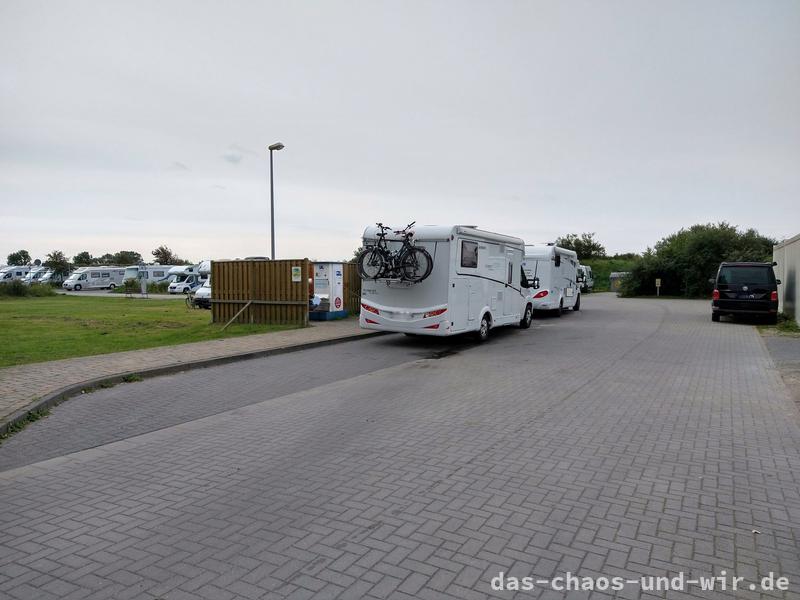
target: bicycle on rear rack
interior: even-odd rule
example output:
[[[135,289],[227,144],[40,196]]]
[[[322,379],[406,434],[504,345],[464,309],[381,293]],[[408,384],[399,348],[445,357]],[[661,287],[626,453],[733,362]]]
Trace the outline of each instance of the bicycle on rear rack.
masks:
[[[412,243],[414,232],[410,230],[416,222],[412,222],[403,229],[393,231],[395,235],[402,236],[402,246],[396,251],[390,250],[387,240],[387,232],[392,230],[381,223],[377,223],[378,230],[376,244],[372,246],[366,246],[359,254],[356,261],[359,274],[362,279],[394,279],[414,283],[419,283],[429,276],[433,267],[433,259],[427,250]]]

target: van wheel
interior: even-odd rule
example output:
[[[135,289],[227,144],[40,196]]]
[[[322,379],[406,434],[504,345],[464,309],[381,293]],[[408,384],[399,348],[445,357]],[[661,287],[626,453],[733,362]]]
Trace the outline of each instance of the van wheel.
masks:
[[[580,310],[580,306],[581,298],[580,294],[578,294],[575,304],[573,307],[573,311],[578,311]]]
[[[777,315],[769,315],[767,318],[767,324],[772,325],[777,325],[778,319]]]
[[[712,313],[712,321],[715,322],[719,322],[720,320],[720,314],[718,313]]]
[[[109,286],[109,290],[113,290],[112,291],[116,288],[116,284],[112,283]]]
[[[74,291],[80,291],[82,288],[83,287],[79,284],[76,284],[74,287]]]
[[[490,318],[488,314],[483,316],[481,320],[480,327],[477,333],[477,338],[479,342],[486,342],[489,338],[490,323]]]
[[[530,328],[532,321],[532,308],[529,303],[526,307],[525,312],[521,321],[519,325],[521,329],[526,329]]]

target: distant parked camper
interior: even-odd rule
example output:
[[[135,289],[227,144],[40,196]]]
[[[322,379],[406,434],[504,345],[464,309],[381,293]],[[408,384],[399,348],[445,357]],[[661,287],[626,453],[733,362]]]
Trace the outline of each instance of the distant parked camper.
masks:
[[[138,279],[142,278],[147,279],[149,283],[156,283],[168,280],[170,277],[169,273],[171,269],[176,268],[172,265],[134,265],[125,268],[124,280],[131,279]]]
[[[92,289],[113,289],[121,285],[124,281],[125,267],[113,266],[98,266],[96,267],[82,267],[74,271],[64,282],[62,286],[65,290],[78,291]]]
[[[524,253],[524,242],[519,238],[483,231],[471,226],[418,226],[413,229],[414,244],[425,248],[432,258],[433,264],[429,276],[417,283],[395,279],[362,279],[360,324],[361,328],[436,336],[447,336],[474,331],[481,341],[488,339],[491,328],[504,325],[519,325],[525,329],[531,325],[532,308],[528,283],[523,276],[521,267]],[[378,227],[368,227],[363,234],[365,247],[376,242]],[[401,245],[402,235],[388,235],[387,240],[392,251]]]
[[[0,270],[0,283],[7,283],[16,280],[23,280],[31,270],[32,266],[8,266]]]
[[[583,279],[580,282],[580,288],[582,292],[589,292],[593,291],[594,283],[593,272],[591,266],[578,264],[577,272],[579,277]]]
[[[39,278],[39,283],[42,285],[52,285],[64,283],[63,282],[65,278],[63,274],[56,274],[53,270],[49,269]]]
[[[33,266],[30,270],[22,280],[23,284],[27,285],[36,284],[40,283],[41,278],[50,271],[47,267],[41,266]]]
[[[174,281],[169,285],[168,292],[171,294],[176,294],[193,292],[201,286],[206,278],[200,272],[200,264],[194,265],[174,266],[169,272],[169,276],[175,276]]]
[[[538,288],[534,289],[533,302],[533,309],[538,310],[551,310],[559,317],[565,309],[571,308],[576,311],[580,310],[580,288],[577,279],[577,253],[551,244],[535,244],[525,246],[525,259],[523,266],[528,281],[538,282]]]

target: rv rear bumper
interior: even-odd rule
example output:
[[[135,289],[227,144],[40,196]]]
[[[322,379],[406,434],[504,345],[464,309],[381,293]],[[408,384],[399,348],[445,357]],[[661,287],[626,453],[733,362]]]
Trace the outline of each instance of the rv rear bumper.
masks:
[[[360,328],[372,330],[413,334],[417,335],[440,336],[445,336],[452,335],[449,321],[440,317],[435,317],[411,321],[402,321],[390,319],[367,311],[362,310],[359,319]]]

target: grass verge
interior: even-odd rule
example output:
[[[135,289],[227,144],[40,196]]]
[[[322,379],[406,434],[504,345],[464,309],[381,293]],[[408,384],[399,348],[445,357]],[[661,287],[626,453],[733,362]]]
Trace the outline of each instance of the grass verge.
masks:
[[[223,332],[221,324],[210,324],[210,311],[186,308],[185,303],[172,300],[146,300],[58,295],[54,297],[34,298],[0,298],[0,367],[68,358],[226,338],[291,329],[291,325],[258,325],[234,324]]]
[[[778,321],[776,325],[760,325],[759,329],[763,331],[781,335],[800,336],[800,327],[795,319],[792,318],[784,313],[779,313],[778,317]]]

